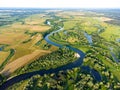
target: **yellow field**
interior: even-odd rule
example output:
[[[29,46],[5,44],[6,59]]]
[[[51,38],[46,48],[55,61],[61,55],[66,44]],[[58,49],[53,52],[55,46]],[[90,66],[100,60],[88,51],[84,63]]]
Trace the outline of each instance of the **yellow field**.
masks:
[[[47,19],[44,14],[35,14],[37,15],[33,15],[26,17],[28,18],[22,19],[21,20],[21,21],[13,23],[13,24],[7,26],[1,27],[0,28],[0,44],[7,44],[10,46],[5,47],[5,51],[6,50],[14,49],[15,51],[14,55],[12,57],[8,62],[7,64],[1,72],[3,74],[7,75],[14,72],[14,71],[23,66],[31,62],[37,58],[46,54],[50,53],[52,51],[57,50],[55,49],[57,48],[52,46],[49,50],[43,50],[41,46],[37,46],[35,45],[39,40],[43,39],[43,38],[42,34],[38,33],[32,36],[29,33],[40,32],[44,32],[50,29],[50,26],[44,24],[45,20]],[[9,54],[9,52],[5,52],[1,51],[0,54],[0,65],[6,59]],[[30,40],[29,42],[23,43],[24,41],[28,41],[26,40]],[[28,34],[24,33],[27,31],[29,32]],[[45,42],[44,39],[43,42]],[[42,43],[45,44],[47,43]]]
[[[11,52],[6,52],[0,51],[0,66],[9,54]]]
[[[25,24],[32,25],[45,25],[43,24],[46,19],[44,16],[46,15],[42,14],[37,14],[35,15],[29,16],[29,17],[24,19],[25,23]]]
[[[28,38],[29,36],[26,35],[21,32],[22,33],[9,32],[1,34],[0,35],[0,43],[3,44],[8,44],[13,45],[20,41]]]
[[[68,19],[72,17],[70,16],[79,16],[79,17],[84,15],[84,13],[80,12],[68,11],[69,12],[65,11],[66,12],[62,11],[64,12],[58,12],[57,15],[58,16],[65,18],[69,18]]]
[[[19,68],[33,61],[34,60],[35,60],[41,56],[42,56],[51,52],[52,51],[39,50],[35,50],[33,53],[26,55],[17,59],[12,62],[8,63],[0,73],[6,76],[10,75],[12,73]]]
[[[98,17],[100,18],[96,17],[94,18],[97,19],[101,21],[109,21],[113,20],[113,19],[106,17]]]
[[[30,42],[23,44],[24,43],[20,43],[17,45],[12,46],[9,48],[14,48],[15,52],[15,53],[11,60],[9,61],[12,61],[16,59],[21,57],[21,56],[29,54],[33,52],[34,50],[38,49],[40,49],[34,46],[35,44],[36,43],[40,40],[42,39],[41,35],[37,35],[35,36],[34,36]]]
[[[31,26],[30,29],[30,31],[33,31],[42,32],[46,31],[51,28],[48,26]]]

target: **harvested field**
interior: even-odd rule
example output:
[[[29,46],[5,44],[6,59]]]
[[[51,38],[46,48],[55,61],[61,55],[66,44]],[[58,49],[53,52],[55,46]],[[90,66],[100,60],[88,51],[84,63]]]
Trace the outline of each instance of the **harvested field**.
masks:
[[[35,60],[39,57],[44,55],[50,53],[50,51],[40,50],[35,50],[33,53],[26,55],[17,59],[10,63],[8,63],[0,73],[6,76],[10,75],[12,73],[19,68]]]

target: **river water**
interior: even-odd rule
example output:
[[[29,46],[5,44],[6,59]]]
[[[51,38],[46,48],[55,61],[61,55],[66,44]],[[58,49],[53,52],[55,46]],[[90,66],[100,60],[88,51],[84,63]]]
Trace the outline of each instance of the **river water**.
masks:
[[[85,32],[84,33],[84,34],[88,41],[91,46],[93,43],[92,38],[93,37]]]

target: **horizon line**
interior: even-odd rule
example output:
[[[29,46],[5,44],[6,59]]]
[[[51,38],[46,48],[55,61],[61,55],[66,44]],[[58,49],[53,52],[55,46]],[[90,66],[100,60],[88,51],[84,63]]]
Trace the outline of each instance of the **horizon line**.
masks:
[[[40,9],[120,9],[120,7],[0,7],[1,8],[23,8],[26,9],[24,8],[28,9],[27,8]]]

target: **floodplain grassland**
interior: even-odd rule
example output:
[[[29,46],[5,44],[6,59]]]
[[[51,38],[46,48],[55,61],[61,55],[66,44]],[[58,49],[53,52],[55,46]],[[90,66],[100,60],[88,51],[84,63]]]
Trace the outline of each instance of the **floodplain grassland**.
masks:
[[[86,53],[86,58],[84,59],[85,63],[83,64],[88,65],[101,73],[102,77],[102,78],[107,79],[108,76],[113,78],[114,76],[114,80],[119,82],[120,80],[119,76],[117,75],[120,75],[120,67],[119,63],[116,62],[114,58],[111,54],[111,52],[115,53],[119,61],[120,59],[120,53],[119,55],[120,47],[120,43],[115,40],[118,38],[120,38],[120,26],[111,24],[109,24],[105,22],[107,20],[103,20],[103,16],[99,17],[94,17],[86,16],[85,14],[81,16],[74,16],[70,19],[67,19],[63,18],[64,28],[65,30],[58,32],[60,33],[55,34],[48,38],[56,42],[65,45],[71,45],[82,50]],[[85,39],[84,32],[86,32],[90,35],[92,36],[93,45],[92,46],[87,42],[89,41]],[[113,20],[109,18],[105,17],[104,18],[104,19],[111,20]],[[111,47],[113,50],[112,52],[110,49]],[[68,14],[64,14],[65,17]],[[112,76],[109,76],[110,75]]]

